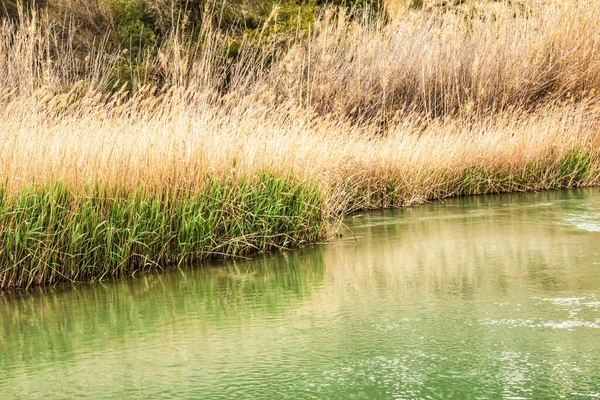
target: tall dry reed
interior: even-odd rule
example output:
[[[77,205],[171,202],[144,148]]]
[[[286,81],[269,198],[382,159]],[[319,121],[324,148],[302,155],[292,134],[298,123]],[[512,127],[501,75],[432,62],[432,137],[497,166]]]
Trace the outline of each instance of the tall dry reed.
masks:
[[[362,20],[351,19],[345,14],[328,10],[315,26],[312,37],[295,45],[267,76],[266,81],[277,93],[311,107],[322,115],[331,114],[343,118],[351,117],[357,120],[391,119],[400,112],[413,111],[432,117],[448,115],[478,114],[485,116],[508,108],[531,109],[540,104],[595,93],[600,89],[600,34],[595,27],[600,19],[600,8],[592,1],[572,2],[537,2],[524,9],[514,6],[465,10],[461,8],[454,10],[407,11],[387,25],[367,14]]]

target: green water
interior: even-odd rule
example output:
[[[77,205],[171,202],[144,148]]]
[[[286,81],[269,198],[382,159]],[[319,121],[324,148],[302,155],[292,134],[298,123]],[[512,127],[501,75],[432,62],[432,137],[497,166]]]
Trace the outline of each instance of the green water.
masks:
[[[0,294],[0,399],[65,398],[245,398],[249,399],[536,398],[600,398],[600,189],[466,198],[401,210],[367,213],[346,219],[342,239],[304,249],[213,266],[170,271],[115,282]]]

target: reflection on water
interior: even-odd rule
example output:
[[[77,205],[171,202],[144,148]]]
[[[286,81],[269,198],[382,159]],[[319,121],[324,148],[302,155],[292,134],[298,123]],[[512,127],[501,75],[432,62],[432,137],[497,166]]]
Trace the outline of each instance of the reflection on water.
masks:
[[[464,198],[420,207],[358,215],[346,219],[343,239],[300,250],[208,267],[182,269],[115,282],[0,294],[0,397],[5,398],[341,398],[546,398],[550,397],[591,398],[600,396],[600,189]]]

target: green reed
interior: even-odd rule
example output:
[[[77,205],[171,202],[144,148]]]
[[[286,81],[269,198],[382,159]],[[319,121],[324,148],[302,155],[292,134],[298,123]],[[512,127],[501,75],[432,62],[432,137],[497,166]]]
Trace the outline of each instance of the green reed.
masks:
[[[27,287],[37,284],[52,284],[62,281],[89,281],[199,260],[209,257],[232,257],[279,248],[291,247],[318,240],[322,236],[323,220],[320,194],[316,185],[299,183],[290,178],[282,179],[266,173],[254,178],[212,180],[197,193],[189,194],[180,189],[158,195],[141,189],[132,193],[124,190],[100,188],[89,188],[82,193],[72,191],[60,183],[51,186],[31,187],[15,195],[7,195],[5,190],[0,191],[0,288]]]

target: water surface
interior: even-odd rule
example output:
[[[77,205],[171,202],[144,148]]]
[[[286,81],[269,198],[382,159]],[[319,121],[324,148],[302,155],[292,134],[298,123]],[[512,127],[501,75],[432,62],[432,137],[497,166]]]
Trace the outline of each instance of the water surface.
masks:
[[[463,198],[397,211],[372,212],[346,219],[342,239],[295,251],[180,270],[99,284],[0,293],[0,399],[63,398],[186,398],[313,399],[472,398],[600,398],[600,189]]]

